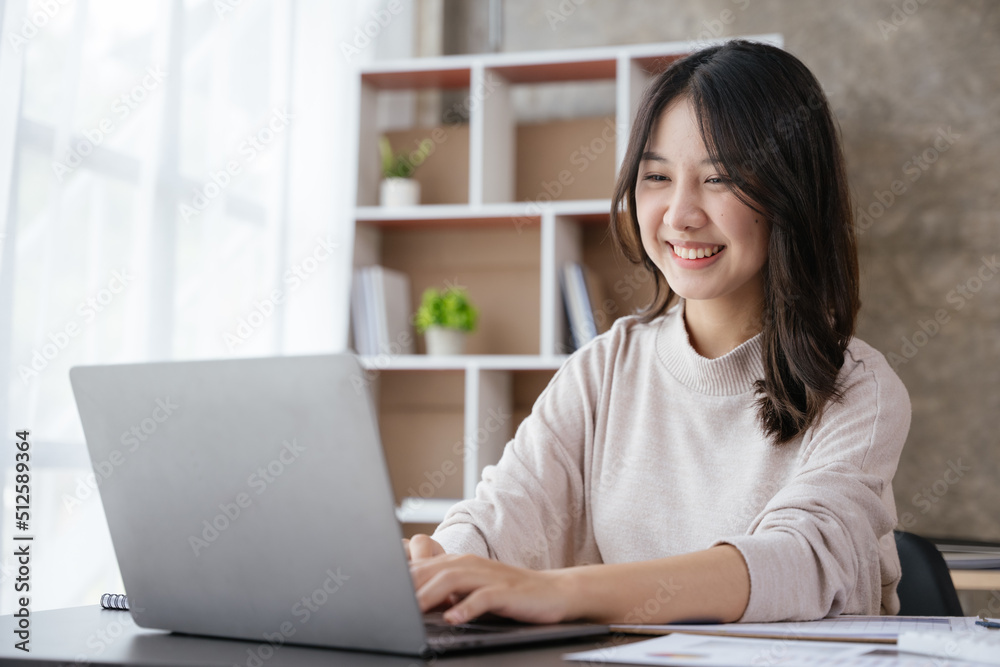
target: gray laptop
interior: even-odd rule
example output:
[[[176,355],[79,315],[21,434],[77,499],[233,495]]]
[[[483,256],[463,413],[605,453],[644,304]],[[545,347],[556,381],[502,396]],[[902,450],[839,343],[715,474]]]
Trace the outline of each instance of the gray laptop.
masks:
[[[75,367],[70,377],[132,615],[138,625],[185,633],[243,639],[276,646],[286,643],[423,655],[451,650],[532,642],[607,633],[607,626],[585,624],[533,625],[475,622],[454,628],[419,611],[403,547],[374,410],[362,369],[353,354]]]

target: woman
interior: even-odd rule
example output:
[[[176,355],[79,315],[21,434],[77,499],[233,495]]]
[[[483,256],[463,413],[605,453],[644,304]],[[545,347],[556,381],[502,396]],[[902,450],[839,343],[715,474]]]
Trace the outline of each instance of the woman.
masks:
[[[449,607],[444,618],[457,624],[487,612],[535,623],[582,619],[604,622],[661,623],[692,619],[739,621],[809,620],[842,613],[897,613],[900,569],[891,532],[896,521],[891,482],[910,423],[909,395],[880,353],[853,337],[859,302],[854,222],[839,139],[823,91],[805,65],[775,46],[733,40],[680,59],[650,84],[638,110],[612,205],[615,239],[628,258],[656,275],[656,295],[645,311],[625,318],[569,358],[539,398],[496,466],[485,469],[475,497],[455,505],[432,537],[417,535],[406,545],[421,608]]]

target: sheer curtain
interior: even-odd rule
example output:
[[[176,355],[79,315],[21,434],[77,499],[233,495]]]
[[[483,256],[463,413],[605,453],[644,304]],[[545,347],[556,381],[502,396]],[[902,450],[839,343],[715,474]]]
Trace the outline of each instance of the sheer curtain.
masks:
[[[381,7],[379,2],[228,0],[46,0],[1,2],[0,87],[0,370],[0,422],[4,440],[13,444],[15,430],[31,430],[31,533],[35,536],[31,601],[35,610],[97,602],[101,593],[120,591],[121,584],[68,379],[68,368],[83,364],[304,353],[345,349],[350,256],[349,209],[354,199],[354,66],[371,59],[378,36],[357,49],[357,33]],[[0,534],[6,545],[14,531],[13,446],[2,448],[4,500]],[[10,549],[4,549],[0,578],[0,614],[12,611]]]

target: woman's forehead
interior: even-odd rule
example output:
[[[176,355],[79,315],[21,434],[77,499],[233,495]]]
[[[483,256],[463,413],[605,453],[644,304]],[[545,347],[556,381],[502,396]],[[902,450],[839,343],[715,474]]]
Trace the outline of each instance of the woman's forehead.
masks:
[[[696,117],[693,106],[687,97],[682,97],[669,103],[659,114],[650,129],[642,159],[662,158],[667,163],[677,159],[694,157],[699,164],[711,162]]]

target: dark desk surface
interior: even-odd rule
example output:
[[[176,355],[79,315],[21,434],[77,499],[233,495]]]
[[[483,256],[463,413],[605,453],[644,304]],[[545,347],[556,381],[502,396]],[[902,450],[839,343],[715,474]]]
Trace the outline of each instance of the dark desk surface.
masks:
[[[267,660],[251,654],[261,647],[261,643],[177,635],[136,626],[127,612],[103,610],[97,605],[31,613],[30,654],[15,649],[14,616],[0,616],[0,663],[35,661],[39,664],[188,665],[237,665],[241,667],[276,667],[286,665],[347,665],[407,667],[436,663],[450,666],[505,667],[532,665],[574,665],[561,659],[563,653],[634,641],[643,638],[611,635],[595,639],[512,649],[459,654],[425,662],[419,659],[378,654],[320,649],[286,645],[279,648]]]

